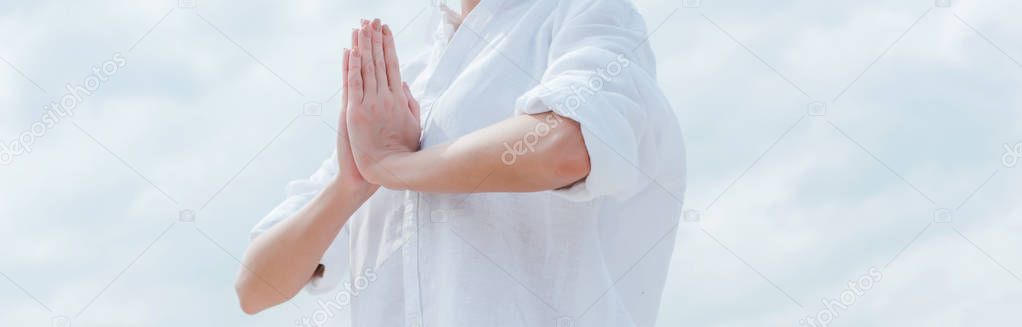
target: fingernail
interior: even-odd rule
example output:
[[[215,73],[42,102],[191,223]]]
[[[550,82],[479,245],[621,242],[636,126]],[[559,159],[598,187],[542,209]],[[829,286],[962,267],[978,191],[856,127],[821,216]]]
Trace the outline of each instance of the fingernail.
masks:
[[[390,29],[388,25],[384,24],[383,27],[383,34],[390,37],[391,33]]]

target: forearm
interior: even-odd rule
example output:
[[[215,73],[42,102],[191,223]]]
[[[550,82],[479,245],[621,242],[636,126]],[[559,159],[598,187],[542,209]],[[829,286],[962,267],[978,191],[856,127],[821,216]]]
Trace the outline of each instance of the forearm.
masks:
[[[429,192],[452,193],[503,192],[532,192],[556,189],[570,185],[588,176],[589,162],[584,142],[578,122],[551,113],[516,116],[459,138],[451,142],[410,153],[395,155],[381,162],[382,169],[377,169],[377,176],[384,187]]]
[[[312,201],[293,216],[283,221],[255,239],[244,257],[241,270],[236,283],[236,289],[243,310],[247,313],[252,314],[284,302],[298,293],[314,274],[323,255],[349,218],[368,198],[373,190],[359,189],[344,181],[338,180],[331,183]]]

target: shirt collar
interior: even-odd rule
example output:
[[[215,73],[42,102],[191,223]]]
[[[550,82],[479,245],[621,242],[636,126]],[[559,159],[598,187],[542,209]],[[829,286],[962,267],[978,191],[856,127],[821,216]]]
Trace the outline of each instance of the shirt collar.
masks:
[[[482,0],[467,16],[463,17],[457,12],[451,9],[441,0],[435,0],[432,7],[435,16],[440,17],[440,22],[434,37],[439,40],[448,43],[456,31],[462,24],[476,31],[480,30],[489,22],[504,3],[518,0]]]

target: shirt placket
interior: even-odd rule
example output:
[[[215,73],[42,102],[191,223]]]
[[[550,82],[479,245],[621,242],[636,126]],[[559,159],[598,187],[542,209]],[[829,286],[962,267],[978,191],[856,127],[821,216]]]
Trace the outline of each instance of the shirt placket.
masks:
[[[429,257],[424,257],[422,249],[429,245],[435,235],[428,225],[432,223],[433,211],[436,206],[430,206],[431,196],[417,192],[406,192],[404,200],[406,204],[404,208],[401,229],[404,241],[401,251],[403,266],[402,275],[403,281],[405,326],[412,327],[421,327],[426,325],[422,291],[424,283],[427,290],[435,290],[434,285],[429,282],[428,276],[424,276],[421,268],[424,264],[429,265]]]
[[[471,28],[470,33],[456,33],[438,60],[427,81],[420,103],[424,104],[423,135],[425,135],[431,124],[439,97],[446,91],[462,64],[469,51],[480,42],[487,42],[476,38],[482,29],[493,17],[492,9],[502,0],[483,0],[464,21],[462,28]],[[427,217],[431,209],[422,201],[422,193],[408,191],[405,197],[405,211],[403,215],[402,230],[404,242],[402,249],[404,297],[404,310],[406,327],[424,327],[422,304],[421,270],[419,257],[423,239],[420,234],[421,217]],[[465,38],[470,35],[472,39]]]
[[[403,241],[402,250],[402,260],[404,268],[402,272],[404,296],[404,307],[406,326],[411,327],[422,327],[422,316],[418,257],[419,253],[419,237],[418,224],[419,216],[418,211],[420,194],[416,192],[406,192],[402,226]]]

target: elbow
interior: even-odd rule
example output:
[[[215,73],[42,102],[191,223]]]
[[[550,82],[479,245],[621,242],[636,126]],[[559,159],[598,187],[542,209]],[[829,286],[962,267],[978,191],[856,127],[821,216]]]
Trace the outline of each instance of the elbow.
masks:
[[[274,257],[275,253],[266,253],[272,241],[267,234],[255,238],[252,245],[246,252],[234,283],[234,288],[240,309],[246,314],[255,315],[267,309],[288,301],[298,294],[307,279],[302,279],[300,271],[284,269],[275,269],[282,265],[279,258]]]
[[[551,179],[557,182],[559,188],[569,186],[584,179],[589,175],[591,168],[591,164],[589,154],[579,124],[571,120],[565,119],[568,123],[557,134],[554,139],[553,146],[553,157],[550,174],[552,174]]]
[[[243,277],[239,277],[235,284],[235,290],[241,310],[248,315],[254,315],[265,309],[265,307],[258,305],[252,294],[251,286],[250,286],[245,282]]]
[[[247,305],[245,301],[241,301],[241,310],[246,314],[252,316],[250,315],[255,315],[262,311],[262,310],[266,308],[263,308],[249,304],[248,303]]]
[[[240,308],[246,315],[255,315],[276,304],[271,302],[271,297],[263,296],[268,293],[256,287],[258,282],[254,282],[250,276],[246,276],[243,271],[235,283],[235,290],[239,303]]]
[[[259,313],[267,309],[286,302],[296,296],[302,288],[298,285],[292,288],[286,287],[276,287],[273,285],[289,285],[285,281],[271,282],[277,279],[267,280],[259,276],[257,272],[248,270],[248,268],[243,268],[235,282],[235,291],[239,304],[240,308],[245,314],[254,315]]]
[[[555,161],[553,174],[555,175],[554,180],[559,181],[559,184],[564,184],[558,188],[569,186],[586,178],[589,174],[591,168],[588,154],[584,146],[579,149],[568,149],[568,153]]]

